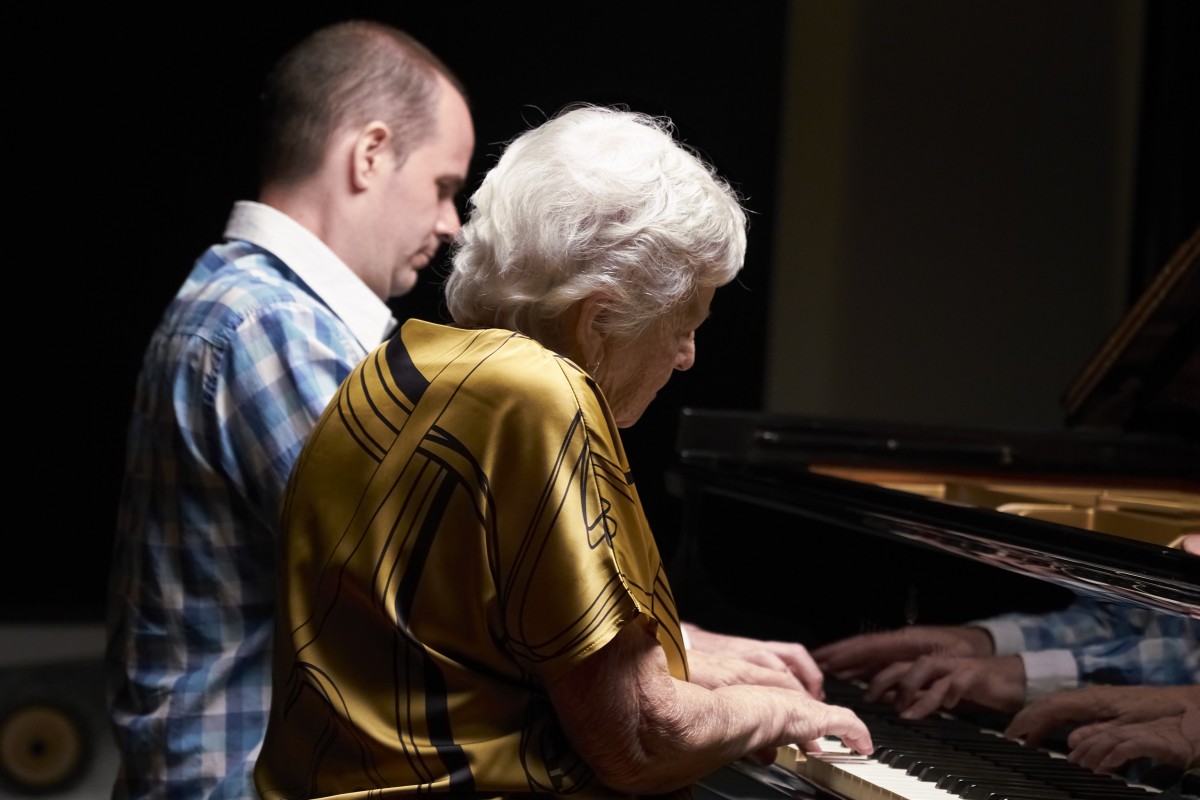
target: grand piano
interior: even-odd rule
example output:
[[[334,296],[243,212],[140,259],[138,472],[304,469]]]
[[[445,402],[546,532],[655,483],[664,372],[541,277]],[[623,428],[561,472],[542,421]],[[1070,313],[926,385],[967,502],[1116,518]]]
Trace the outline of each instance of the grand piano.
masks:
[[[713,630],[800,642],[812,647],[850,635],[914,624],[956,624],[1007,611],[1046,611],[1063,607],[1079,593],[1200,618],[1200,558],[1182,551],[1183,536],[1200,532],[1200,236],[1199,230],[1182,245],[1063,396],[1066,425],[1062,431],[971,430],[869,423],[758,412],[684,408],[679,421],[675,462],[667,482],[682,507],[683,532],[669,572],[683,616]],[[823,797],[856,800],[907,799],[906,790],[881,789],[826,762],[809,760],[797,784],[795,770],[739,767],[715,775],[701,787],[721,797]],[[920,737],[924,751],[944,745],[946,759],[955,761],[964,732],[984,735],[987,746],[1032,752],[997,735],[1006,721],[986,712],[939,715],[920,725],[902,722],[885,708],[861,705],[861,688],[834,683],[831,698],[855,709],[877,730]],[[1088,775],[1079,789],[1043,786],[996,797],[1193,797],[1200,792],[1194,775],[1160,774],[1146,784]],[[1066,772],[1069,764],[1049,750],[1037,753]],[[994,796],[979,787],[972,793],[927,796]]]

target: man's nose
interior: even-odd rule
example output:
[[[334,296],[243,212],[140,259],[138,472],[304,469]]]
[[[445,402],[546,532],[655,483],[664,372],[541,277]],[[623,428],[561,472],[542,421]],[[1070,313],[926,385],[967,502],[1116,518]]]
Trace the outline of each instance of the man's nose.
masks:
[[[449,244],[461,228],[461,220],[457,207],[452,200],[444,203],[435,225],[435,235],[444,244]]]

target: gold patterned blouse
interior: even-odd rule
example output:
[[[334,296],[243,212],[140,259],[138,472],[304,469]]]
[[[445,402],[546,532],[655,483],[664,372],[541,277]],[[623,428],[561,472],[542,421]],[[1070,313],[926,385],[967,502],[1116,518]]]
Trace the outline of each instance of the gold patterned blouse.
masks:
[[[687,679],[687,665],[675,604],[609,408],[594,380],[574,364],[527,337],[503,329],[466,330],[412,320],[354,369],[322,417],[297,462],[284,504],[272,715],[255,776],[263,798],[375,798],[427,793],[482,797],[537,793],[613,798],[570,747],[545,696],[544,685],[610,641],[621,627],[637,619],[654,627],[674,677]]]

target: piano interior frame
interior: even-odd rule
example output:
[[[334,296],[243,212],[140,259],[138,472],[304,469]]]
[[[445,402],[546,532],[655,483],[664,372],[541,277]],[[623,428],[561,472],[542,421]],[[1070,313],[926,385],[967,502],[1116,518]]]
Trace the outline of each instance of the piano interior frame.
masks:
[[[764,527],[748,521],[719,520],[721,505],[772,509],[791,531],[768,534],[770,550],[795,563],[795,589],[802,593],[805,576],[837,565],[819,563],[836,539],[847,538],[851,552],[865,554],[886,541],[967,560],[1075,592],[1200,617],[1200,558],[1183,553],[1178,544],[1187,532],[1200,532],[1200,445],[1153,437],[968,431],[837,422],[739,411],[685,409],[679,422],[678,461],[668,481],[673,493],[684,501],[684,531],[671,579],[691,585],[678,593],[686,614],[690,595],[712,583],[714,559],[722,558],[710,527]],[[756,532],[742,528],[739,543],[753,543]],[[830,637],[858,631],[829,629]],[[776,579],[786,572],[771,564]]]

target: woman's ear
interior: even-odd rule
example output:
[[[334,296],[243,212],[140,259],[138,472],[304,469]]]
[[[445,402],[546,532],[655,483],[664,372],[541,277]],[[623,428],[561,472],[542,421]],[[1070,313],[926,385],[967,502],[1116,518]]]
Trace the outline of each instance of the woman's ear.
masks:
[[[579,304],[573,332],[583,360],[583,366],[591,372],[603,359],[606,336],[602,325],[603,319],[608,310],[609,297],[603,293],[595,293],[583,299]]]

